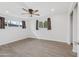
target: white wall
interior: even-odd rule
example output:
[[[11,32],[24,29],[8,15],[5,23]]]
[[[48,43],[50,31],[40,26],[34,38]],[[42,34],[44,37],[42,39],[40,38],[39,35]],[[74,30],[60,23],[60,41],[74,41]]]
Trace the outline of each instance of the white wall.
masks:
[[[0,8],[0,16],[5,18],[5,20],[15,20],[15,21],[22,21],[22,20],[25,20],[26,21],[26,26],[27,28],[26,29],[23,29],[21,27],[6,27],[5,29],[0,29],[0,45],[12,42],[23,39],[28,37],[28,33],[29,31],[28,31],[29,29],[28,28],[29,26],[28,26],[28,22],[26,18],[21,18],[21,17],[19,17],[19,16],[22,16],[22,14],[21,14],[22,12],[21,12],[24,5],[23,5],[23,3],[17,3],[16,1],[15,3],[11,2],[9,3],[9,2],[7,2],[5,3],[5,2],[1,2],[0,5],[1,8]],[[7,10],[8,12],[6,12]],[[18,16],[18,17],[17,17]]]
[[[29,33],[31,33],[30,37],[42,39],[44,39],[56,41],[64,42],[68,42],[70,40],[66,40],[69,38],[67,38],[68,32],[67,34],[68,30],[67,32],[68,27],[67,23],[68,25],[68,18],[67,14],[58,14],[56,15],[52,15],[51,18],[51,24],[52,30],[48,30],[43,28],[42,30],[42,28],[38,30],[36,30],[36,22],[37,18],[39,21],[43,21],[47,19],[47,17],[43,16],[45,17],[35,18],[31,19],[31,24],[30,22],[31,26],[31,32]]]
[[[8,27],[8,26],[4,29],[0,29],[0,45],[8,43],[19,40],[23,39],[28,37],[28,33],[27,35],[28,29],[28,24],[26,20],[26,19],[19,18],[8,16],[4,15],[6,16],[3,15],[0,15],[0,16],[5,17],[5,20],[13,20],[20,21],[25,20],[26,22],[27,29],[26,27],[26,29],[22,29],[22,27]]]

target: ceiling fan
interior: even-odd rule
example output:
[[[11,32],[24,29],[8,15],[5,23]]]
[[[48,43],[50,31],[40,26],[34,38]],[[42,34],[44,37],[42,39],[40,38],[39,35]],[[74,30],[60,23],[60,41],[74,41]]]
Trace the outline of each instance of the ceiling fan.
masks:
[[[31,16],[32,18],[33,15],[40,16],[40,14],[36,14],[39,10],[28,9],[22,8],[26,13],[22,13],[23,15],[27,14]]]

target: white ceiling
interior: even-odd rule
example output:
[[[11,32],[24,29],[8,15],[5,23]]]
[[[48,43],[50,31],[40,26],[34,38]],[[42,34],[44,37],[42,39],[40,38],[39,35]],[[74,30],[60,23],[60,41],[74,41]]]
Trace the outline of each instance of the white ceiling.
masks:
[[[27,9],[30,8],[34,9],[38,9],[41,16],[44,16],[50,14],[54,14],[67,13],[71,4],[71,2],[20,2],[14,3],[16,2],[12,3],[14,2],[0,2],[0,13],[11,15],[14,15],[18,17],[27,17],[22,15],[23,11],[22,9],[23,7]],[[52,13],[51,9],[55,9],[54,10]],[[5,12],[8,11],[8,13]]]
[[[30,3],[25,3],[27,7],[28,5],[28,8],[38,9],[41,15],[43,15],[50,14],[50,13],[54,14],[67,13],[71,4],[71,2],[28,2]],[[54,10],[52,13],[51,9],[55,9]]]

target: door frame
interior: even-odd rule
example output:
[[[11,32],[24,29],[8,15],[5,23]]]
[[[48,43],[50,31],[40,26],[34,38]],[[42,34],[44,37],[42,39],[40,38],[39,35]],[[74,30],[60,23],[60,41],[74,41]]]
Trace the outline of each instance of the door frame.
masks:
[[[70,45],[74,46],[73,45],[73,10],[70,14]]]
[[[70,15],[69,15],[71,17],[71,14],[73,12],[74,13],[75,8],[78,3],[76,2],[72,4],[72,7],[70,11]],[[76,38],[74,42],[74,38],[73,38],[73,43],[75,43],[76,44],[77,40],[78,39],[77,36],[79,35],[77,34],[78,31],[77,30],[75,31],[77,35],[76,35]],[[70,27],[70,44],[71,44],[71,27]],[[73,52],[77,53],[77,51],[76,50],[74,50],[74,46],[72,50]],[[77,23],[79,22],[76,23],[76,26],[78,25]],[[70,18],[70,21],[71,21],[71,18]],[[79,21],[76,19],[76,21]],[[71,23],[70,23],[70,26],[71,26]],[[77,29],[78,27],[76,28]],[[74,15],[73,16],[74,17]],[[74,21],[74,19],[73,20]],[[73,25],[75,25],[73,24]],[[72,30],[72,31],[74,31]],[[76,15],[77,16],[77,15]],[[74,22],[73,22],[74,23]],[[74,36],[73,36],[74,37]],[[74,45],[74,44],[73,44]]]

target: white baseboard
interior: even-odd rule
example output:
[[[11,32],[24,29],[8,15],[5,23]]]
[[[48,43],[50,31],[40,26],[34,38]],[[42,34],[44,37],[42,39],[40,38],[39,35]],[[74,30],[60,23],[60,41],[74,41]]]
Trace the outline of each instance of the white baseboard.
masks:
[[[42,40],[47,40],[52,41],[63,42],[69,44],[67,41],[62,41],[54,39],[43,38],[39,37],[30,37],[32,38],[36,38]]]
[[[25,39],[24,37],[23,39],[19,39],[13,40],[2,42],[0,42],[0,45],[4,45],[14,42]]]
[[[77,51],[75,49],[71,50],[75,53],[77,53]]]
[[[68,45],[71,45],[71,42],[67,42]]]
[[[67,42],[65,41],[56,40],[56,39],[47,39],[47,38],[40,38],[40,37],[27,37],[26,39],[28,38],[36,38],[41,40],[57,41],[57,42],[64,42],[64,43],[70,44]],[[0,45],[4,45],[9,43],[15,42],[15,41],[18,41],[23,39],[18,39],[18,40],[11,40],[11,41],[0,42]],[[25,38],[24,39],[25,39]]]

